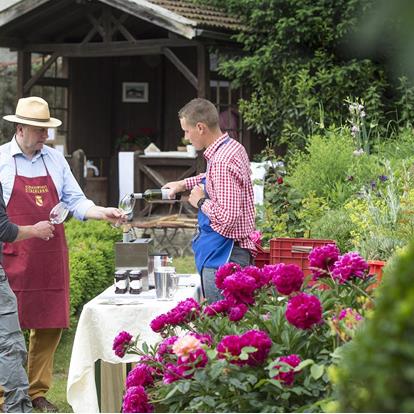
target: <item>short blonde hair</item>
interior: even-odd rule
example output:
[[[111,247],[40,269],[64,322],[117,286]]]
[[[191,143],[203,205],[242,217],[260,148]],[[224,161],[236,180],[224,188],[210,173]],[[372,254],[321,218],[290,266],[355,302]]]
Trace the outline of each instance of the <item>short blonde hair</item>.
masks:
[[[208,128],[213,129],[219,126],[219,115],[217,110],[213,103],[208,100],[201,98],[195,98],[186,104],[178,113],[179,120],[185,118],[186,122],[192,126],[194,126],[199,122],[206,124]]]

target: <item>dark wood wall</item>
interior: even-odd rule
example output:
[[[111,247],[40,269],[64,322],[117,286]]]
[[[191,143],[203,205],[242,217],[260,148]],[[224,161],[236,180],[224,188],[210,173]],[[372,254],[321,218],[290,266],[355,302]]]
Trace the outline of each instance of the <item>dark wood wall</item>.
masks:
[[[111,119],[110,115],[113,97],[111,77],[112,67],[111,59],[107,58],[77,58],[75,59],[70,59],[69,66],[70,73],[69,74],[71,86],[70,91],[70,103],[69,126],[70,136],[68,141],[69,145],[69,153],[79,148],[83,149],[87,157],[105,157],[109,156],[111,149]]]
[[[71,101],[70,128],[70,151],[81,147],[88,157],[109,157],[115,153],[115,144],[122,131],[137,134],[144,129],[154,130],[154,142],[163,150],[175,150],[183,135],[177,116],[178,110],[191,99],[197,96],[197,92],[177,69],[164,57],[159,54],[149,56],[135,56],[116,58],[86,58],[70,60]],[[134,103],[122,102],[122,82],[149,82],[149,99],[147,103]],[[177,56],[196,74],[196,48],[187,48],[176,52]]]
[[[190,100],[197,97],[197,91],[184,77],[169,60],[165,59],[165,97],[163,118],[165,127],[164,140],[164,150],[176,150],[176,147],[180,142],[183,136],[183,132],[178,119],[178,111]],[[196,75],[197,53],[196,48],[183,48],[173,51],[187,67]]]

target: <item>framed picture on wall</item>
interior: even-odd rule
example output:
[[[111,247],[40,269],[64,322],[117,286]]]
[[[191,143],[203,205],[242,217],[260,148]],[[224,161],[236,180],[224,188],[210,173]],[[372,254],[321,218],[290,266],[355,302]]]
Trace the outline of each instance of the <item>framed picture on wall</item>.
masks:
[[[143,103],[148,102],[148,82],[122,82],[122,102],[128,102]]]

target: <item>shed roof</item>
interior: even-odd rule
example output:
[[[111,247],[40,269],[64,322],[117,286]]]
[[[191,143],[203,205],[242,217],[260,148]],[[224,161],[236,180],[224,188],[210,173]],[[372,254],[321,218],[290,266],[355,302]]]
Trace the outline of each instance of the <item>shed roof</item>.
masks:
[[[240,29],[241,27],[237,19],[214,7],[196,4],[193,0],[94,0],[95,3],[99,2],[131,14],[156,25],[158,25],[190,39],[199,36],[208,36],[215,33],[228,34]],[[50,7],[56,7],[57,0],[2,0],[0,3],[0,31],[3,26],[8,25],[10,28],[10,23],[32,12],[39,7],[48,8],[50,2]],[[77,0],[73,5],[84,2],[87,3],[91,0]]]

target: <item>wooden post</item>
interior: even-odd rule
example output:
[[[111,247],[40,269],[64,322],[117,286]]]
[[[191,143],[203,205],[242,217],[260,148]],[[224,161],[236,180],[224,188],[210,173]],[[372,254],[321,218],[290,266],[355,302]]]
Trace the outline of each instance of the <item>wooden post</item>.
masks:
[[[17,64],[18,62],[17,71],[17,99],[30,95],[30,89],[25,92],[24,90],[24,86],[31,77],[31,52],[18,51],[17,58]]]
[[[203,98],[210,99],[210,71],[209,54],[206,46],[201,44],[197,46],[197,78],[198,82],[197,93],[198,97]]]

